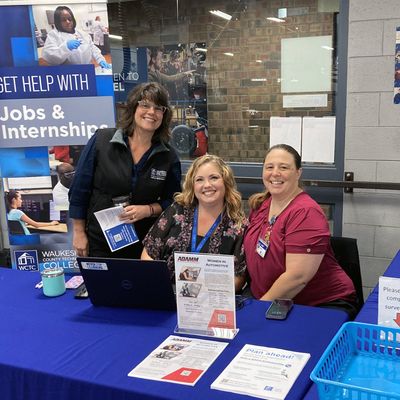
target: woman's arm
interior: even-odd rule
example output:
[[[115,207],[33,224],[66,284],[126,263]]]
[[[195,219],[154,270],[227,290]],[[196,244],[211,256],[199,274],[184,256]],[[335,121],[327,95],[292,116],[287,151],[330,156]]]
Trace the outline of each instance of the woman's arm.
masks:
[[[44,46],[42,50],[42,58],[47,62],[53,65],[59,65],[63,63],[69,56],[72,52],[67,47],[67,42],[68,34],[65,35],[66,39],[65,40],[61,38],[61,34],[55,30],[53,30],[48,33]],[[70,39],[74,39],[72,35],[70,35]]]
[[[144,260],[153,260],[148,254],[145,248],[144,248],[141,255],[141,259]]]
[[[21,220],[26,223],[35,227],[36,228],[59,225],[59,221],[43,222],[37,222],[28,217],[26,214],[23,214],[20,219]]]
[[[324,254],[294,254],[290,253],[286,255],[286,271],[282,274],[280,276],[271,287],[259,300],[272,301],[277,298],[282,298],[293,299],[306,285],[314,276],[316,274],[324,256]]]
[[[166,245],[167,237],[168,239],[172,229],[175,224],[175,217],[178,217],[180,207],[175,203],[174,203],[163,212],[151,228],[142,242],[146,253],[142,253],[142,257],[145,256],[149,257],[149,259],[160,260],[162,252]]]
[[[84,257],[88,256],[89,250],[89,244],[85,229],[86,227],[86,220],[82,219],[73,219],[74,228],[73,241],[73,246],[77,255]]]
[[[246,274],[242,276],[235,276],[234,280],[235,282],[235,291],[236,293],[242,289],[246,282],[247,278],[247,274]]]
[[[126,206],[124,213],[119,214],[119,218],[122,222],[129,223],[136,222],[144,218],[153,217],[158,217],[162,213],[162,209],[159,203],[152,203],[149,205],[134,205]],[[150,205],[152,206],[153,213],[152,215]]]

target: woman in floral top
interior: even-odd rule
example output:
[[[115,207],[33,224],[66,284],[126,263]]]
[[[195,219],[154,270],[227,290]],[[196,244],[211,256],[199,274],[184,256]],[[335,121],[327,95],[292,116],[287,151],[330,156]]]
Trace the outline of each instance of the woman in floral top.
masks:
[[[144,247],[141,259],[166,260],[170,271],[171,279],[174,278],[174,251],[234,255],[235,275],[235,287],[237,291],[242,288],[246,279],[246,263],[243,245],[243,236],[247,225],[247,221],[241,207],[241,195],[237,190],[232,170],[221,158],[211,155],[206,155],[196,159],[188,171],[182,192],[175,195],[175,202],[162,213],[143,241]],[[196,240],[192,243],[192,232]]]

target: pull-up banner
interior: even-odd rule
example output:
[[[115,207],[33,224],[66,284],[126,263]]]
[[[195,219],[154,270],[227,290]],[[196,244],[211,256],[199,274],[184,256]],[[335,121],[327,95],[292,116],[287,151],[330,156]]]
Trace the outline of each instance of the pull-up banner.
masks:
[[[108,29],[107,2],[82,3],[73,1],[69,4],[49,4],[47,0],[44,4],[30,5],[0,6],[1,57],[0,62],[0,164],[3,192],[18,193],[21,201],[1,210],[1,216],[7,223],[13,268],[32,271],[40,271],[48,268],[63,267],[67,273],[78,271],[73,243],[73,228],[68,209],[68,190],[73,174],[64,175],[61,171],[74,171],[84,146],[98,128],[113,127],[115,123],[114,98]],[[65,25],[67,20],[75,26],[72,30]],[[23,215],[29,218],[32,224],[22,221]]]

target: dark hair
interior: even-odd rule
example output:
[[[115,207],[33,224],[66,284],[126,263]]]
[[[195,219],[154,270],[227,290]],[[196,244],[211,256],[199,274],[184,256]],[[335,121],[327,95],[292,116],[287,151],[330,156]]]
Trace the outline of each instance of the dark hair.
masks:
[[[12,204],[12,200],[18,198],[19,192],[15,190],[10,190],[6,192],[5,191],[5,196],[7,211],[7,213],[11,211],[12,208],[13,210]]]
[[[177,50],[173,50],[169,53],[170,59],[172,61],[180,58],[179,52]]]
[[[295,166],[297,170],[301,169],[301,157],[297,151],[291,146],[286,144],[278,144],[269,148],[264,159],[264,164],[266,158],[271,151],[279,149],[283,150],[287,152],[293,156]],[[261,205],[266,199],[270,197],[270,193],[266,190],[262,191],[264,192],[254,194],[249,198],[248,202],[251,209],[255,210],[259,209]],[[301,187],[301,183],[299,180],[299,187]]]
[[[265,159],[272,150],[280,149],[284,150],[289,153],[293,156],[296,169],[299,170],[301,167],[301,157],[297,151],[291,146],[286,144],[277,144],[271,147],[270,147],[266,154],[266,155]]]
[[[148,67],[149,67],[154,64],[152,60],[153,58],[157,58],[159,52],[163,53],[164,49],[164,47],[162,46],[159,47],[155,46],[150,46],[146,48],[150,51],[150,59]]]
[[[160,127],[156,129],[152,138],[152,143],[160,139],[167,143],[168,143],[171,137],[170,128],[170,124],[172,117],[172,109],[168,99],[168,92],[163,86],[155,82],[150,83],[143,83],[138,85],[133,89],[128,94],[125,106],[117,123],[117,127],[125,131],[128,136],[132,136],[135,126],[135,114],[138,106],[138,102],[142,100],[147,100],[151,101],[157,105],[166,107]]]
[[[61,174],[65,174],[64,173],[73,171],[76,169],[69,163],[62,163],[58,165],[57,165],[56,169],[57,173]]]
[[[69,7],[65,6],[60,6],[58,7],[57,7],[54,13],[54,22],[55,26],[58,31],[65,32],[65,31],[61,24],[61,15],[62,11],[66,10],[70,14],[73,21],[73,28],[75,31],[76,25],[76,21],[73,13]]]

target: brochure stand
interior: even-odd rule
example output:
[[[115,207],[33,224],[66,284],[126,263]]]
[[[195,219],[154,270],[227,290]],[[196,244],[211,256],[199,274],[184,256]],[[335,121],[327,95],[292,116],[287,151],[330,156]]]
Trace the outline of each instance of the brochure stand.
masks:
[[[234,279],[234,256],[209,254],[175,252],[175,262],[176,289],[177,303],[177,325],[173,333],[194,335],[228,339],[233,339],[239,331],[236,327],[236,309]]]

